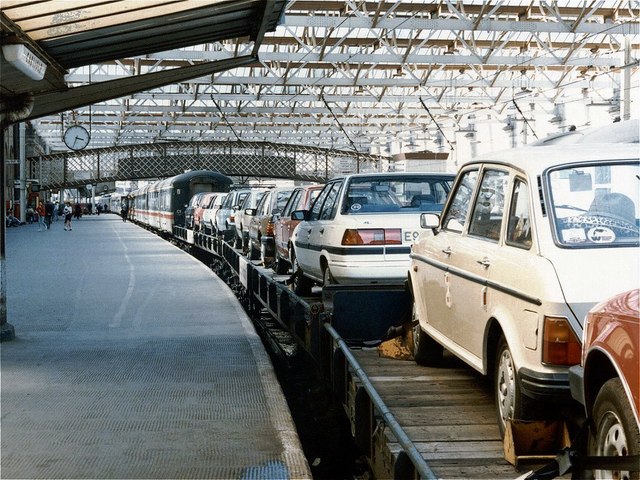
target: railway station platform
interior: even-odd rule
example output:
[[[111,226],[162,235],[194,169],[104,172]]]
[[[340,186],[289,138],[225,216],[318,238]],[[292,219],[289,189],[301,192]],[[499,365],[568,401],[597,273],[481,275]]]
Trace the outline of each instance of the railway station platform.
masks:
[[[210,269],[172,244],[112,213],[73,220],[73,231],[64,231],[62,219],[54,222],[50,230],[39,232],[37,224],[6,229],[7,320],[15,327],[16,339],[1,344],[1,478],[312,478],[291,416],[268,356],[248,317],[229,288]]]

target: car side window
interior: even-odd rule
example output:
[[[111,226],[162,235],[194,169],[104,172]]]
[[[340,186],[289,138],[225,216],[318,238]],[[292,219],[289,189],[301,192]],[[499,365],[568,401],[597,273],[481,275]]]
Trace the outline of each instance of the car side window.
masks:
[[[473,209],[469,231],[469,235],[485,238],[494,241],[499,241],[505,203],[505,188],[508,181],[508,176],[507,172],[499,170],[486,170],[483,176]]]
[[[271,194],[269,191],[267,194],[263,195],[263,196],[260,200],[259,204],[257,205],[256,210],[258,215],[266,215],[268,212],[269,202],[269,198]]]
[[[452,195],[452,200],[446,213],[442,223],[444,229],[450,231],[461,233],[463,230],[478,175],[478,170],[471,170],[464,173],[455,191]]]
[[[335,182],[333,186],[329,192],[325,201],[322,207],[319,217],[320,220],[328,220],[334,218],[337,209],[339,194],[341,190],[342,182]]]
[[[309,219],[312,220],[318,220],[322,206],[331,189],[333,188],[334,183],[328,183],[323,189],[316,200],[311,207],[311,211]]]
[[[529,191],[527,183],[521,179],[516,179],[514,183],[514,187],[509,209],[509,220],[507,229],[506,244],[526,249],[531,248],[532,242],[529,200]]]
[[[294,192],[285,206],[283,210],[283,216],[286,217],[290,216],[291,212],[292,212],[299,202],[300,195],[302,194],[302,190],[295,190]]]
[[[276,202],[275,207],[273,213],[275,214],[281,212],[286,204],[290,197],[292,192],[290,191],[279,191],[276,195]]]

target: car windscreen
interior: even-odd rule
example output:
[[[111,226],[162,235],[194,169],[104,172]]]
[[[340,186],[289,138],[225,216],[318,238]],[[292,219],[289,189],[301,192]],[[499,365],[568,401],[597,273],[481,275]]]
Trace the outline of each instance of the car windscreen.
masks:
[[[575,248],[611,247],[640,244],[640,163],[636,162],[605,162],[596,165],[592,163],[583,165],[575,164],[548,171],[546,175],[549,188],[549,209],[552,215],[556,242],[560,245]]]
[[[452,179],[445,177],[434,177],[407,175],[408,176],[370,177],[355,177],[350,180],[343,203],[342,214],[358,214],[392,212],[432,212],[437,213],[441,211],[451,187]]]

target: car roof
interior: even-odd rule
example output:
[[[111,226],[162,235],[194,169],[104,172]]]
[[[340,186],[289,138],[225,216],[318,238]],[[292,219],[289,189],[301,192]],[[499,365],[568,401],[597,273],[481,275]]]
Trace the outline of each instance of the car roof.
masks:
[[[585,129],[584,130],[572,129],[566,132],[557,133],[531,144],[534,145],[580,144],[609,143],[640,143],[640,119],[632,119],[621,122],[617,122],[607,125]]]
[[[485,154],[464,163],[461,168],[474,164],[490,162],[508,164],[531,174],[538,174],[550,167],[579,162],[610,160],[638,160],[640,156],[640,146],[636,144],[586,144],[582,145],[542,146],[531,146]]]
[[[455,177],[455,174],[446,172],[373,172],[369,173],[361,173],[338,176],[330,179],[330,181],[341,179],[343,179],[381,177],[417,177],[421,176],[437,178],[451,178]]]

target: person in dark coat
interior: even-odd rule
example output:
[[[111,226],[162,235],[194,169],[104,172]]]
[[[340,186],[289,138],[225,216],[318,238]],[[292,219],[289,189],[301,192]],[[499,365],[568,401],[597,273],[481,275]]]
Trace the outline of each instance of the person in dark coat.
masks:
[[[126,222],[128,214],[128,206],[127,202],[122,202],[121,207],[121,215],[124,222]]]
[[[46,230],[50,230],[51,225],[53,217],[54,210],[54,206],[51,200],[47,200],[45,204],[45,220]]]

